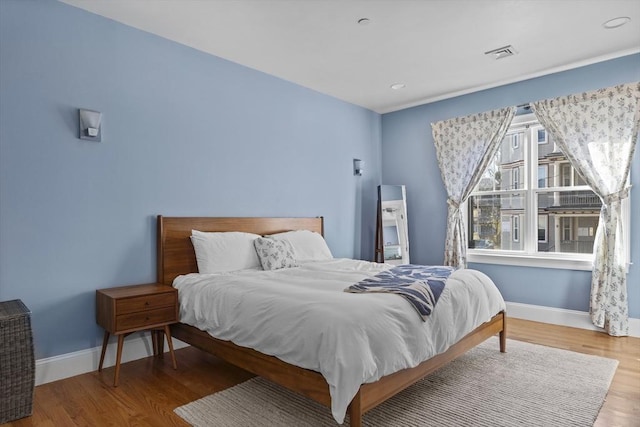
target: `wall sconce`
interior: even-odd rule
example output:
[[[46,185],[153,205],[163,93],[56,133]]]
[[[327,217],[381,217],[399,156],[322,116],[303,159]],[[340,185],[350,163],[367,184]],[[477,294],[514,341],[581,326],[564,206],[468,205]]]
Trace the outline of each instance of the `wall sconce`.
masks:
[[[358,176],[362,176],[364,168],[365,162],[359,159],[353,159],[354,175]]]
[[[88,140],[97,142],[101,142],[101,125],[102,113],[100,112],[89,110],[79,109],[79,123],[80,139]]]

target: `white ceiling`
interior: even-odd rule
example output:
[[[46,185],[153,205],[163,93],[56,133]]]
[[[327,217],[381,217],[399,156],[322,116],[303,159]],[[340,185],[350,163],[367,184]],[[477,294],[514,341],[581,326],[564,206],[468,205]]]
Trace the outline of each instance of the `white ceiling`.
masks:
[[[640,51],[640,0],[194,0],[60,0],[67,3],[131,26],[264,72],[380,113],[384,113],[622,56]],[[518,51],[517,55],[497,60],[487,56],[484,52],[510,44]],[[631,22],[619,28],[608,30],[603,27],[604,21],[621,16],[631,17]],[[402,83],[407,86],[399,91],[389,88],[393,83]],[[367,17],[371,23],[362,26],[356,22]]]

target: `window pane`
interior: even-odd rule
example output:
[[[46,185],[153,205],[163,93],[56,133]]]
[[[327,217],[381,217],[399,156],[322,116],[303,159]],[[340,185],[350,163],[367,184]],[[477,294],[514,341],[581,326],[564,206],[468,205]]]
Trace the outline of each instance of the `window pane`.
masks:
[[[598,225],[601,202],[599,197],[592,191],[564,191],[558,192],[538,193],[538,231],[539,235],[538,250],[542,252],[585,253],[592,253],[596,230]],[[541,221],[542,216],[546,217],[547,242],[540,242]]]
[[[499,195],[473,196],[469,198],[469,248],[486,249],[523,250],[524,246],[524,240],[522,232],[522,218],[524,210],[524,198],[522,194],[513,195]]]

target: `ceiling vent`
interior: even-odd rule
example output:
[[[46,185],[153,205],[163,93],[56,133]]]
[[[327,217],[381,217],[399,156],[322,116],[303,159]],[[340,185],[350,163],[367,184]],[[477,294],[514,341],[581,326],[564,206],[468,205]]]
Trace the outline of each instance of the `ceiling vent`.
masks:
[[[490,55],[495,59],[501,59],[507,57],[512,56],[518,53],[511,45],[507,45],[509,46],[506,46],[495,49],[485,52],[485,55]]]

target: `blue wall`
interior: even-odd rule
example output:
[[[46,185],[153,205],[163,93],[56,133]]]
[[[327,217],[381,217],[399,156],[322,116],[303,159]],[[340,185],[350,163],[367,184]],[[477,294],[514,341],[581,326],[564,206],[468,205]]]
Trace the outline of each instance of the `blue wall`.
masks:
[[[437,163],[430,124],[437,121],[499,108],[640,80],[640,54],[621,58],[450,99],[383,115],[382,120],[382,164],[383,184],[406,184],[412,262],[427,264],[442,264],[447,211],[446,194]],[[590,272],[478,264],[469,266],[484,271],[493,278],[507,301],[584,311],[589,309]],[[630,268],[628,278],[630,316],[640,318],[640,226],[632,219],[631,230],[631,259],[634,264]],[[640,214],[640,154],[636,152],[632,167],[631,217],[637,219]]]
[[[384,115],[369,111],[55,1],[0,0],[0,300],[20,298],[32,309],[37,359],[99,346],[102,331],[95,324],[94,294],[98,288],[155,280],[155,215],[296,216],[324,215],[327,240],[335,256],[372,259],[377,184],[407,184],[408,212],[413,262],[441,264],[446,216],[446,196],[437,166],[429,122],[640,79],[640,55],[633,56]],[[588,305],[589,272],[474,265],[493,276],[507,300],[587,311]],[[104,113],[103,143],[78,140],[77,108],[95,109]],[[632,265],[629,277],[631,316],[640,318],[640,228],[632,223]],[[640,213],[640,156],[636,154],[633,167],[632,216]],[[365,159],[367,166],[364,177],[353,176],[352,158]]]
[[[380,182],[381,118],[378,114],[55,1],[0,0],[0,300],[21,298],[32,311],[37,359],[99,346],[102,331],[95,324],[94,289],[155,280],[155,215],[182,216],[325,216],[326,239],[335,256],[373,259],[376,188]],[[103,143],[78,140],[77,108],[103,111]],[[353,176],[353,157],[367,161],[365,176]]]

